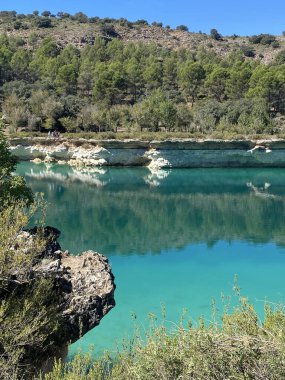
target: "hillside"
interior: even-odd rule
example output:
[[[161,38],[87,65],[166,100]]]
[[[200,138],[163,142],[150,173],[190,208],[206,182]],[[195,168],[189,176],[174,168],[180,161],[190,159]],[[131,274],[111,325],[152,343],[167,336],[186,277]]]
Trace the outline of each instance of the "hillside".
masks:
[[[132,42],[155,43],[159,46],[166,48],[175,50],[183,48],[194,52],[201,48],[210,49],[222,57],[228,56],[231,52],[242,50],[248,56],[253,59],[260,60],[264,63],[269,64],[274,61],[279,52],[285,49],[285,36],[275,36],[274,41],[270,41],[263,43],[253,43],[250,37],[230,36],[221,36],[222,38],[217,40],[204,33],[196,33],[160,26],[162,23],[153,23],[156,25],[149,25],[143,19],[133,23],[124,19],[116,20],[112,19],[86,18],[82,16],[58,17],[43,17],[32,15],[16,15],[5,12],[0,12],[0,33],[5,33],[9,36],[21,37],[25,42],[29,48],[39,45],[41,40],[48,36],[52,38],[56,41],[63,47],[70,43],[78,48],[82,48],[87,44],[92,45],[97,37],[101,37],[109,39],[116,38],[120,39],[125,42]],[[31,43],[31,36],[36,38],[36,42]],[[46,25],[46,20],[49,20]]]
[[[150,25],[144,20],[135,21],[89,18],[82,13],[71,15],[62,12],[55,16],[46,11],[41,14],[19,15],[14,12],[0,12],[0,109],[2,120],[9,132],[28,131],[46,132],[50,131],[73,132],[127,132],[131,135],[144,132],[180,133],[221,137],[259,135],[285,135],[285,36],[277,37],[267,33],[249,37],[223,36],[215,29],[210,30],[210,35],[189,32],[186,26],[180,25],[174,30],[157,22]]]

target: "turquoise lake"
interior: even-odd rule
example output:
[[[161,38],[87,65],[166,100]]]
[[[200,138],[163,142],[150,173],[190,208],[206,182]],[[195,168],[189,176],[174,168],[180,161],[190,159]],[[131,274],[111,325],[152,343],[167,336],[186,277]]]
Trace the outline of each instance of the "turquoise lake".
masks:
[[[91,249],[106,255],[111,263],[117,287],[115,294],[116,306],[102,321],[100,326],[91,331],[69,349],[72,356],[78,349],[89,351],[90,345],[95,345],[95,353],[99,354],[105,349],[116,350],[117,344],[124,338],[132,337],[134,326],[132,315],[136,315],[135,323],[145,329],[149,328],[148,313],[154,313],[159,317],[161,313],[161,304],[165,305],[167,323],[171,326],[178,322],[185,307],[194,324],[203,315],[207,321],[211,319],[212,299],[216,299],[217,307],[222,311],[221,294],[231,295],[235,276],[243,292],[256,307],[261,317],[265,298],[273,302],[285,302],[285,169],[176,169],[152,173],[146,168],[101,168],[91,171],[81,171],[65,166],[54,165],[49,167],[25,162],[18,165],[17,173],[25,176],[28,183],[35,192],[43,192],[48,203],[47,224],[57,227],[62,233],[60,240],[62,247],[75,254]]]

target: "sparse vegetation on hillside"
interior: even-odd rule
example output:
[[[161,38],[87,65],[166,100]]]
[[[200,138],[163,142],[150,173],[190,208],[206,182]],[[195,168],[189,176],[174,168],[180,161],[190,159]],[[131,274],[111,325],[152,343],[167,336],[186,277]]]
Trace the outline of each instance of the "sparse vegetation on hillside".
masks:
[[[55,15],[48,11],[43,11],[41,16],[37,10],[30,14],[18,14],[14,11],[2,11],[0,14],[0,33],[6,33],[10,36],[20,37],[27,43],[30,35],[34,33],[38,34],[38,44],[44,38],[48,36],[54,39],[57,43],[63,47],[70,43],[76,47],[81,48],[88,44],[92,44],[97,37],[102,37],[102,28],[107,27],[111,27],[117,34],[120,39],[125,42],[144,42],[149,43],[154,42],[163,47],[175,50],[183,48],[196,52],[199,47],[206,47],[212,42],[212,49],[221,57],[227,56],[237,49],[240,49],[244,44],[257,48],[257,56],[263,55],[262,61],[265,63],[271,63],[278,52],[271,48],[273,43],[278,43],[280,48],[285,47],[285,35],[276,37],[269,34],[265,34],[249,37],[243,37],[235,34],[232,36],[223,36],[214,28],[211,30],[209,35],[201,32],[189,32],[188,26],[184,25],[179,25],[173,29],[168,25],[164,26],[162,23],[155,21],[150,25],[147,20],[141,19],[132,22],[124,18],[116,19],[109,18],[89,17],[81,12],[72,15],[66,12],[59,12]]]

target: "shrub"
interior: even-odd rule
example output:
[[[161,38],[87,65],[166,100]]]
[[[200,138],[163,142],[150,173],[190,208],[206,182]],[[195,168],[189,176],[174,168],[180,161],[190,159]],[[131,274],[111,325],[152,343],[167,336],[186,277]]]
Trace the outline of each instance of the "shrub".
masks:
[[[19,21],[15,21],[13,26],[15,30],[18,30],[22,28],[22,23]]]
[[[36,23],[37,27],[42,28],[48,28],[52,27],[52,23],[50,18],[39,18]]]
[[[125,27],[132,28],[133,24],[133,23],[124,18],[121,18],[118,20],[120,25]]]
[[[159,27],[163,27],[163,23],[161,22],[155,22],[155,20],[152,24],[152,26]]]
[[[99,17],[90,17],[88,20],[89,23],[97,23],[99,21]]]
[[[26,17],[26,15],[24,14],[17,14],[16,18],[17,16],[17,19],[25,19]]]
[[[272,48],[276,49],[280,47],[280,43],[277,41],[273,41],[271,44]]]
[[[254,35],[250,37],[249,38],[249,42],[253,43],[254,44],[259,44],[261,42],[262,36],[263,35]]]
[[[103,24],[100,28],[100,30],[103,35],[104,36],[112,38],[118,38],[119,36],[119,35],[115,29],[113,25],[109,25]]]
[[[148,21],[143,19],[140,19],[136,21],[133,23],[136,25],[149,25]]]
[[[87,23],[88,21],[88,16],[82,12],[78,12],[74,14],[72,18],[80,23]]]
[[[255,53],[254,49],[250,48],[252,47],[246,46],[243,45],[241,48],[242,52],[243,52],[244,56],[248,57],[253,58],[255,57]]]
[[[17,17],[17,12],[15,11],[0,11],[0,18],[9,19],[15,19],[16,15]]]
[[[211,29],[210,34],[211,38],[218,41],[221,40],[222,40],[222,35],[216,30],[218,29]]]
[[[277,42],[276,39],[276,37],[272,35],[268,34],[265,34],[262,39],[261,42],[262,45],[271,45],[273,43]]]
[[[64,118],[60,118],[59,121],[61,125],[64,129],[65,131],[70,132],[76,132],[78,128],[77,127],[76,119],[74,119],[70,117],[62,117]]]
[[[154,314],[150,316],[151,326],[145,337],[137,333],[131,345],[113,359],[108,353],[100,359],[94,360],[91,355],[78,355],[70,362],[66,364],[59,362],[55,365],[53,372],[45,376],[43,380],[67,380],[71,379],[92,380],[113,380],[182,379],[215,379],[219,380],[228,379],[256,379],[279,380],[285,378],[285,369],[284,365],[285,355],[284,349],[285,319],[284,308],[276,306],[275,311],[265,304],[265,315],[263,323],[260,323],[256,312],[246,299],[240,298],[239,305],[230,313],[226,311],[222,317],[222,322],[220,326],[215,320],[207,326],[203,319],[194,327],[190,320],[187,325],[183,316],[175,331],[169,332],[164,323],[156,327]]]
[[[274,42],[276,41],[276,37],[274,35],[268,34],[261,34],[257,35],[254,35],[250,37],[249,36],[249,41],[254,44],[270,45]]]
[[[108,24],[116,23],[117,20],[113,18],[106,17],[102,19],[102,22],[105,23],[110,23]]]
[[[58,18],[63,19],[71,18],[71,15],[69,13],[65,12],[58,12],[57,15]]]
[[[49,11],[44,11],[40,14],[44,17],[50,17],[51,16],[51,12]]]
[[[274,62],[276,65],[280,65],[285,63],[285,50],[281,50],[277,55],[275,58]]]
[[[188,32],[189,30],[187,26],[183,25],[180,25],[176,27],[176,30],[184,31]]]

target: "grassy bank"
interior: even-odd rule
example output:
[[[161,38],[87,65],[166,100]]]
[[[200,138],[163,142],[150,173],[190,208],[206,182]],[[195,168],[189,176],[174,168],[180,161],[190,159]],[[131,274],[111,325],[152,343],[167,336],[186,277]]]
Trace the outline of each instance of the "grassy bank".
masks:
[[[279,380],[285,378],[285,317],[284,308],[276,305],[273,310],[269,305],[265,305],[265,315],[262,323],[253,307],[245,299],[241,297],[239,305],[230,313],[226,310],[221,319],[221,324],[215,321],[206,326],[202,318],[196,327],[189,322],[187,328],[182,322],[177,325],[173,333],[169,333],[163,324],[156,328],[153,318],[152,327],[147,335],[146,345],[138,336],[113,360],[108,354],[99,360],[92,360],[91,355],[84,356],[79,355],[65,365],[59,362],[54,367],[54,371],[40,379],[45,380],[140,380],[161,379],[165,380],[184,379],[206,380],[213,379],[219,380],[228,379],[234,380],[255,379]]]
[[[161,141],[173,139],[210,139],[233,140],[260,140],[264,139],[268,140],[275,139],[285,139],[285,134],[272,135],[264,134],[248,134],[248,135],[225,132],[225,133],[218,132],[210,134],[197,133],[177,132],[102,132],[98,133],[92,132],[82,132],[80,133],[65,133],[61,134],[61,138],[69,140],[76,139],[82,139],[90,140],[88,139],[101,140],[112,139],[116,140],[133,139],[144,141],[150,141],[154,140]],[[16,132],[7,134],[7,138],[19,138],[48,137],[47,133],[35,132]]]

